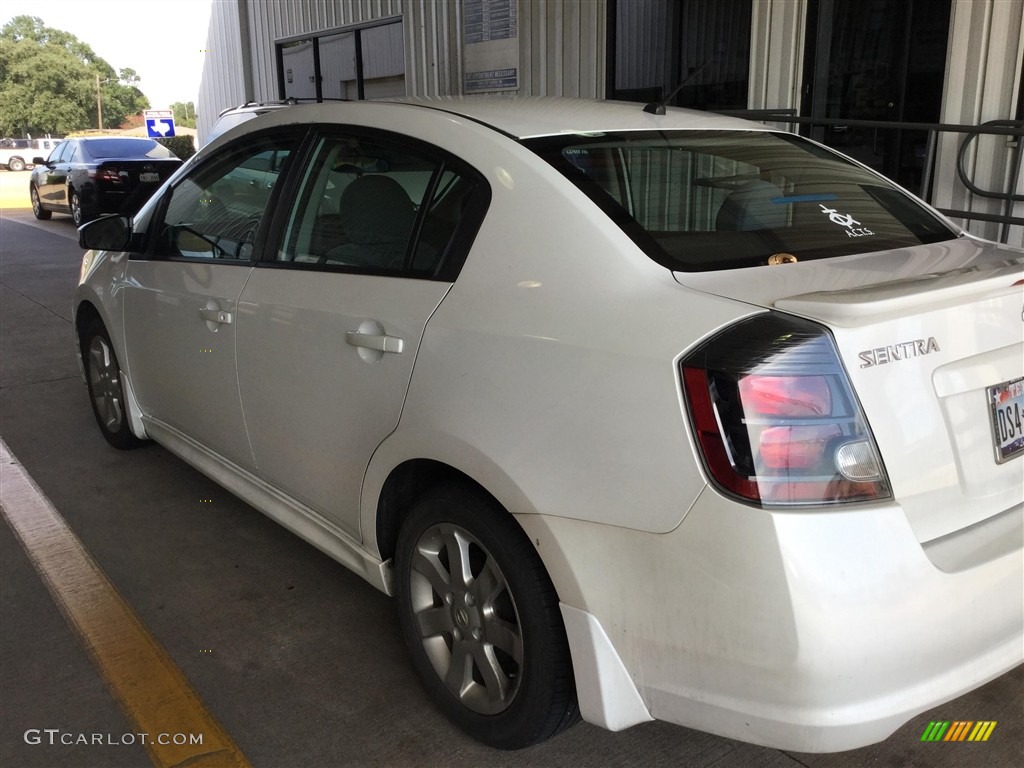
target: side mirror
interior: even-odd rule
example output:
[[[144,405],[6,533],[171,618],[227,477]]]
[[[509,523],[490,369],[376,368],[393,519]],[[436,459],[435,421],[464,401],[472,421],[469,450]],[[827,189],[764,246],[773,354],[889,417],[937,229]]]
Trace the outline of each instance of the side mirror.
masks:
[[[32,165],[46,165],[47,163],[46,159],[37,156],[32,159]]]
[[[131,220],[126,216],[110,215],[99,218],[85,224],[79,228],[79,243],[81,247],[90,250],[123,251],[128,250],[132,237]]]

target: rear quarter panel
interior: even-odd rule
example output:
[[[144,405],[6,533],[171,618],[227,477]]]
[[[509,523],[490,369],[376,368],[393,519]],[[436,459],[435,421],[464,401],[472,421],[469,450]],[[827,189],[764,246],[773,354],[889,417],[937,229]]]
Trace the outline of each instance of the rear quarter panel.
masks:
[[[676,284],[670,272],[649,259],[575,187],[525,148],[469,121],[446,117],[407,130],[466,159],[485,175],[492,189],[492,204],[460,276],[427,325],[400,425],[376,452],[364,483],[362,532],[372,548],[378,495],[390,470],[407,459],[430,458],[454,466],[478,481],[514,514],[542,513],[658,532],[676,528],[705,484],[688,436],[676,367],[677,358],[696,340],[753,310],[736,302],[700,294]]]

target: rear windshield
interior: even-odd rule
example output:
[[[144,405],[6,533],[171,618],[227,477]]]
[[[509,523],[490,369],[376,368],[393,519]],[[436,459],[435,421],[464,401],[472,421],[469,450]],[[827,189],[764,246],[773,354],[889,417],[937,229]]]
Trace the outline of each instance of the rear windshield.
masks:
[[[598,204],[649,256],[673,270],[702,271],[763,265],[771,258],[804,261],[954,239],[957,234],[915,200],[879,176],[815,144],[790,134],[747,131],[679,131],[564,135],[527,140],[523,142],[561,172]]]
[[[94,159],[122,159],[167,158],[176,157],[167,148],[153,140],[147,139],[129,139],[112,138],[108,139],[92,139],[81,142],[87,154]]]

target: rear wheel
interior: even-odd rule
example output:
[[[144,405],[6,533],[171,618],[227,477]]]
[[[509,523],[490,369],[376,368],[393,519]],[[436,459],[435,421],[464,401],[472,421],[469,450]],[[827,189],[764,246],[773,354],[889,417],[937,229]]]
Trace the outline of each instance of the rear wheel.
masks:
[[[30,187],[30,196],[34,217],[40,220],[49,220],[53,214],[50,211],[43,209],[39,196],[38,191],[34,185]]]
[[[19,157],[12,157],[8,163],[8,167],[10,171],[19,172],[25,169],[26,165],[23,159]]]
[[[79,336],[87,383],[93,412],[104,438],[115,448],[127,449],[143,444],[131,431],[119,364],[108,335],[103,325],[98,319],[93,319]]]
[[[517,749],[546,740],[579,719],[571,660],[556,593],[534,548],[513,519],[490,497],[469,485],[451,484],[431,490],[416,503],[400,532],[396,564],[397,590],[402,632],[416,668],[435,704],[462,729],[481,742],[501,749]]]
[[[86,214],[82,209],[80,196],[77,190],[71,188],[69,191],[69,202],[71,214],[74,222],[76,226],[80,226],[90,220],[91,217]]]

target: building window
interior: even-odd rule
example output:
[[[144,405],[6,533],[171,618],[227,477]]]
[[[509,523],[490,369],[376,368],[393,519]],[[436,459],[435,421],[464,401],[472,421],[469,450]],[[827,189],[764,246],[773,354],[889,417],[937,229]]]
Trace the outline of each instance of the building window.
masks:
[[[935,123],[940,119],[951,15],[951,0],[820,0],[808,7],[804,70],[804,93],[800,114],[821,118],[873,120],[888,123]],[[928,194],[922,187],[928,135],[926,131],[854,127],[838,125],[811,129],[810,136],[866,164],[913,191]]]
[[[703,109],[746,109],[748,104],[749,56],[751,36],[752,0],[610,0],[609,78],[607,89],[609,98],[647,102],[668,100],[669,105]]]
[[[280,42],[276,45],[279,93],[280,99],[295,98],[321,101],[325,99],[371,99],[406,95],[403,21],[393,19]]]

